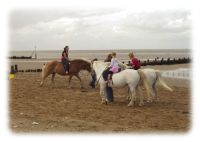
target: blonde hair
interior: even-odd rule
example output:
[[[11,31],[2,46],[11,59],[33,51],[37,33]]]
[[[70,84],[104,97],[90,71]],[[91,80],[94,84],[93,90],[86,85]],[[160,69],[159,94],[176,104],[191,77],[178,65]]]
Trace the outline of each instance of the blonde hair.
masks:
[[[132,52],[128,54],[130,58],[133,58],[134,56],[133,52]]]
[[[111,56],[112,55],[114,57],[116,57],[116,52],[112,52]]]

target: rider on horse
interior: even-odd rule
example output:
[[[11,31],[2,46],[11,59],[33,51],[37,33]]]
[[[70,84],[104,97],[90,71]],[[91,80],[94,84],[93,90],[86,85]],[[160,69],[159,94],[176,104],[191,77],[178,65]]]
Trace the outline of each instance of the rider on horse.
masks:
[[[133,53],[131,53],[133,52],[129,53],[129,57],[131,61],[131,65],[132,69],[133,69],[137,70],[141,68],[141,64],[139,59],[135,57]]]
[[[61,60],[64,66],[64,69],[67,75],[69,72],[69,60],[68,55],[69,47],[67,46],[65,46],[63,52],[62,53]]]
[[[108,79],[107,83],[108,81],[108,86],[112,86],[112,75],[113,73],[117,73],[119,70],[118,60],[117,60],[116,56],[116,52],[114,52],[110,55],[112,56],[111,62],[109,68],[108,76],[107,81]]]

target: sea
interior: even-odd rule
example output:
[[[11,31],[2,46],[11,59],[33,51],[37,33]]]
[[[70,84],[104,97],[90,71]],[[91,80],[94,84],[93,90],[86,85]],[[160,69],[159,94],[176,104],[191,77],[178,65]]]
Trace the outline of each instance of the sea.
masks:
[[[108,54],[116,51],[118,60],[124,61],[128,61],[129,60],[128,55],[128,53],[133,52],[135,56],[141,60],[151,59],[155,59],[155,58],[159,59],[164,58],[164,59],[169,58],[183,58],[183,57],[187,58],[191,58],[191,50],[189,49],[134,49],[136,50],[128,49],[127,50],[121,49],[122,50],[118,49],[114,50],[69,50],[69,58],[73,59],[78,58],[85,58],[90,60],[96,58],[99,60],[105,60]],[[61,56],[62,51],[60,50],[49,50],[51,51],[45,50],[41,50],[37,51],[11,51],[9,52],[9,56],[32,56],[33,58],[36,57],[38,61],[41,60],[59,60]]]
[[[171,58],[171,59],[178,58],[192,58],[192,53],[190,49],[149,49],[121,50],[117,49],[119,50],[70,50],[69,53],[69,57],[70,59],[81,58],[85,58],[91,60],[95,58],[99,60],[105,60],[108,54],[113,52],[116,51],[118,60],[123,61],[127,64],[129,60],[128,53],[133,52],[135,56],[141,60],[145,60],[149,59],[150,60],[154,60],[155,58],[158,60],[164,58],[164,59]],[[61,50],[41,51],[41,50],[36,52],[32,51],[10,51],[9,53],[9,57],[12,56],[32,56],[33,58],[31,59],[9,59],[10,66],[17,64],[19,69],[35,69],[40,68],[45,64],[50,61],[55,60],[60,60],[62,51]],[[180,69],[176,70],[165,71],[162,76],[176,78],[189,79],[191,78],[192,70],[190,69]],[[8,71],[9,73],[9,70],[9,66]]]

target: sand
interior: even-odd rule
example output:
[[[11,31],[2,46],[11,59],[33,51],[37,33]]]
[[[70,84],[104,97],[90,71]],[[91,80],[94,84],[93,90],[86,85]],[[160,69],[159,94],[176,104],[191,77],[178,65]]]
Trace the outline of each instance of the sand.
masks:
[[[74,77],[72,80],[72,87],[68,89],[67,85],[68,77],[56,76],[55,82],[54,86],[50,81],[50,77],[47,78],[43,87],[39,87],[41,79],[41,73],[17,73],[14,79],[9,80],[9,87],[10,85],[9,93],[10,97],[9,102],[9,115],[10,121],[9,126],[11,131],[19,133],[21,132],[36,133],[45,133],[54,132],[58,133],[62,132],[69,133],[83,132],[96,133],[114,133],[118,132],[133,133],[153,133],[157,132],[170,133],[187,133],[191,127],[191,93],[190,80],[165,78],[165,80],[174,90],[173,92],[169,92],[158,85],[158,89],[159,101],[155,103],[147,103],[146,100],[144,106],[140,107],[137,102],[134,107],[127,107],[128,101],[126,100],[127,88],[114,89],[115,101],[106,105],[102,105],[99,93],[99,86],[94,89],[89,86],[89,78],[86,74],[82,74],[81,77],[84,82],[84,89],[80,89],[79,81]],[[146,66],[162,70],[167,69],[173,69],[185,67],[190,67],[189,63],[184,65],[154,66]],[[142,91],[145,95],[145,90]]]

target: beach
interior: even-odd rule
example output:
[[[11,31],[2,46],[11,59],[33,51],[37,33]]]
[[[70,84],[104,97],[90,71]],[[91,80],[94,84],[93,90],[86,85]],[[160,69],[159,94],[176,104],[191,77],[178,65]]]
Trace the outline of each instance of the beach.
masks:
[[[128,102],[126,99],[127,91],[127,87],[123,88],[114,89],[114,102],[107,105],[102,105],[99,93],[99,85],[96,89],[89,87],[90,78],[88,72],[83,72],[80,74],[85,88],[81,89],[80,88],[79,80],[74,77],[72,79],[71,88],[68,88],[68,77],[65,77],[57,75],[55,79],[55,85],[51,84],[51,78],[50,76],[46,79],[43,87],[39,87],[41,79],[41,73],[17,73],[14,79],[9,79],[9,113],[10,121],[9,126],[11,131],[19,133],[21,132],[36,133],[54,132],[59,133],[63,132],[68,133],[84,132],[95,133],[114,133],[118,132],[133,133],[153,133],[157,132],[170,133],[185,133],[189,131],[191,127],[191,80],[189,79],[163,78],[166,82],[174,91],[170,92],[164,89],[160,86],[158,86],[158,92],[159,102],[147,103],[145,98],[145,102],[144,106],[139,106],[137,101],[134,107],[127,107]],[[191,64],[180,64],[176,65],[167,65],[145,66],[141,68],[152,68],[162,70],[172,70],[180,68],[191,68]],[[143,88],[143,94],[147,94]],[[34,63],[32,67],[37,65]]]

